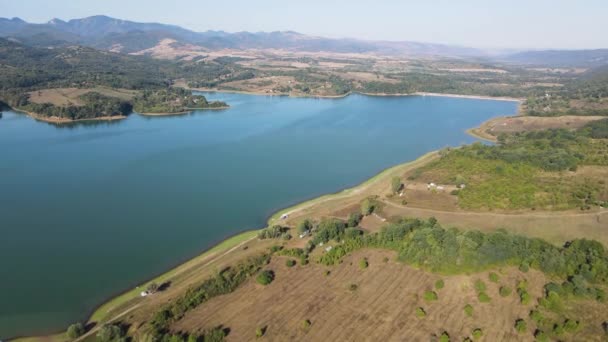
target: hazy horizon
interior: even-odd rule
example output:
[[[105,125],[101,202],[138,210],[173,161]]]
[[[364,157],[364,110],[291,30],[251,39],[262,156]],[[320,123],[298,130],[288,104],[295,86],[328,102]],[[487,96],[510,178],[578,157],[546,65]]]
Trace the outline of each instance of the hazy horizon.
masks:
[[[515,0],[507,3],[472,0],[460,3],[438,0],[431,4],[406,1],[385,1],[381,3],[371,3],[367,1],[347,1],[341,0],[330,3],[313,0],[306,3],[285,3],[274,0],[259,1],[254,3],[239,0],[219,2],[184,0],[169,2],[129,1],[107,0],[102,2],[87,0],[82,1],[66,0],[49,3],[43,0],[25,0],[0,4],[0,13],[7,18],[17,17],[32,23],[44,23],[54,18],[66,20],[102,15],[137,22],[152,22],[175,25],[194,31],[220,30],[228,32],[248,31],[252,32],[295,31],[303,34],[333,38],[352,38],[364,40],[409,41],[455,45],[486,49],[589,49],[608,48],[608,37],[600,33],[608,31],[608,22],[603,19],[608,13],[608,3],[596,0],[586,1],[584,5],[570,2],[541,0],[531,3],[521,0]]]

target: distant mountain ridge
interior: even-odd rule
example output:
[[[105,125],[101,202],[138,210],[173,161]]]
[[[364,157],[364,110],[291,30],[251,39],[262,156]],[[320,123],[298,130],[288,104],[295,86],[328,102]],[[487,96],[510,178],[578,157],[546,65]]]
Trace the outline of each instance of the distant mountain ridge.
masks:
[[[608,64],[608,49],[588,50],[551,50],[492,53],[479,49],[451,45],[405,41],[372,41],[347,38],[337,39],[312,36],[292,31],[258,32],[240,32],[232,33],[221,31],[196,32],[178,26],[158,23],[142,23],[114,18],[102,15],[98,15],[80,19],[63,20],[55,18],[44,24],[31,24],[19,18],[0,18],[0,37],[15,40],[27,45],[45,47],[80,45],[123,53],[138,53],[156,47],[161,41],[169,39],[177,44],[190,44],[206,51],[226,49],[242,50],[255,49],[273,49],[304,52],[358,53],[411,57],[451,57],[480,58],[498,60],[511,64],[540,65],[555,67],[595,67]]]
[[[484,52],[472,48],[430,43],[407,42],[369,41],[354,39],[335,39],[310,36],[291,31],[259,32],[243,32],[231,33],[220,31],[195,32],[178,26],[155,23],[141,23],[100,15],[85,18],[68,20],[53,19],[44,24],[36,24],[28,23],[18,18],[0,18],[0,36],[13,39],[29,45],[42,46],[51,46],[77,44],[104,49],[121,46],[121,52],[134,52],[153,47],[164,39],[173,39],[180,43],[195,44],[210,50],[228,49],[280,49],[313,52],[362,53],[397,54],[423,56],[483,56]]]

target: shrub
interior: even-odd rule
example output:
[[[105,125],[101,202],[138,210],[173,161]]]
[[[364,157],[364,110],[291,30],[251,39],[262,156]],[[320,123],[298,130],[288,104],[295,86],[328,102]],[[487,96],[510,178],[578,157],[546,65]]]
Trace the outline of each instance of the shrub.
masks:
[[[495,272],[491,272],[490,274],[489,272],[489,279],[491,282],[498,283],[500,279],[500,277]]]
[[[401,179],[398,177],[393,177],[391,181],[391,189],[393,193],[396,193],[400,191],[402,187]]]
[[[440,279],[435,282],[435,288],[438,289],[442,289],[444,286],[445,285],[443,280],[441,279]]]
[[[361,214],[365,216],[369,215],[373,212],[375,208],[375,204],[373,202],[370,198],[365,198],[361,203]]]
[[[302,328],[305,330],[309,329],[311,325],[312,324],[310,320],[306,319],[302,321]]]
[[[432,291],[425,291],[424,296],[423,295],[424,300],[429,301],[433,301],[438,300],[438,296],[437,296],[436,292]]]
[[[299,222],[297,226],[296,227],[296,231],[301,234],[311,230],[313,226],[312,221],[308,219],[304,219],[303,221]]]
[[[417,309],[416,307],[416,312],[415,312],[417,317],[422,318],[426,316],[426,312],[425,311],[422,307],[418,307]]]
[[[474,284],[475,289],[477,292],[478,293],[485,292],[486,288],[486,286],[484,282],[480,279],[477,279]]]
[[[549,337],[548,336],[544,331],[537,329],[534,334],[536,341],[540,342],[544,342],[549,341]]]
[[[602,327],[606,335],[607,333],[608,335],[608,321],[606,321],[602,323]]]
[[[448,333],[444,331],[441,335],[439,339],[440,342],[450,342],[450,338]]]
[[[331,272],[330,270],[325,270],[324,274],[325,276],[329,276]]]
[[[521,319],[517,319],[515,323],[515,329],[516,329],[518,333],[523,333],[527,331],[527,324],[525,320]]]
[[[261,239],[267,239],[278,238],[282,236],[288,229],[287,227],[283,227],[279,225],[274,225],[276,226],[269,227],[261,230],[258,234],[258,238]]]
[[[288,267],[292,267],[296,265],[296,261],[292,259],[288,259],[286,262],[286,266]]]
[[[356,291],[358,289],[358,285],[353,283],[354,284],[350,284],[349,286],[349,290],[352,291]]]
[[[366,269],[369,265],[367,258],[362,258],[364,259],[361,259],[359,263],[359,267],[362,269]]]
[[[101,342],[112,342],[121,341],[125,334],[124,330],[119,325],[111,324],[106,324],[100,328],[97,334],[97,340]]]
[[[575,332],[579,327],[579,322],[575,320],[567,319],[564,324],[564,327],[565,331],[570,332],[568,333]]]
[[[524,262],[522,262],[519,267],[519,270],[525,273],[527,273],[529,271],[529,267],[528,263]]]
[[[263,285],[267,285],[271,283],[274,279],[274,272],[270,270],[264,270],[256,277],[256,281],[260,284]]]
[[[478,300],[483,303],[486,303],[491,301],[491,298],[484,292],[480,292],[478,295]]]
[[[83,335],[85,332],[85,328],[83,324],[79,322],[69,326],[67,330],[67,335],[70,339],[74,339],[79,337]]]
[[[564,326],[563,324],[556,323],[553,327],[553,334],[557,336],[559,336],[563,335],[565,331]]]
[[[531,299],[531,297],[528,292],[524,289],[519,288],[518,291],[517,291],[520,298],[520,300],[521,304],[526,305],[527,305],[530,303]]]
[[[512,291],[511,288],[510,288],[506,286],[502,286],[501,288],[500,286],[499,292],[500,296],[505,297],[509,296],[510,295]]]
[[[538,324],[543,320],[543,317],[539,310],[533,310],[531,311],[530,312],[530,318],[535,322]]]
[[[482,329],[478,328],[477,328],[473,330],[472,335],[474,340],[478,340],[479,339],[483,336],[483,332]]]
[[[390,260],[389,259],[388,257],[384,257],[383,260],[384,263],[386,263]]]
[[[364,216],[360,213],[351,213],[348,218],[347,223],[348,227],[357,227],[361,221],[363,217]]]
[[[266,327],[259,327],[257,328],[256,329],[256,338],[260,338],[264,336],[266,329]]]
[[[465,304],[464,310],[465,314],[469,317],[472,317],[474,311],[473,307],[469,304],[467,304],[466,306]]]

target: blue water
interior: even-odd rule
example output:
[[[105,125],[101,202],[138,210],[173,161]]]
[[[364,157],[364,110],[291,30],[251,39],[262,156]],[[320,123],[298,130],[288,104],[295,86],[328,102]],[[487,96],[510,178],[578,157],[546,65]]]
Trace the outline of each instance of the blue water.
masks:
[[[4,112],[0,123],[0,337],[60,330],[75,321],[83,319],[101,302],[197,254],[228,236],[249,229],[262,227],[269,216],[278,209],[324,194],[355,185],[390,166],[414,159],[431,150],[474,142],[464,131],[492,117],[516,113],[517,104],[513,102],[436,97],[371,97],[355,95],[340,99],[312,99],[212,93],[207,98],[224,100],[232,106],[229,110],[196,112],[185,116],[145,117],[134,114],[121,121],[56,126],[36,121],[22,114]]]

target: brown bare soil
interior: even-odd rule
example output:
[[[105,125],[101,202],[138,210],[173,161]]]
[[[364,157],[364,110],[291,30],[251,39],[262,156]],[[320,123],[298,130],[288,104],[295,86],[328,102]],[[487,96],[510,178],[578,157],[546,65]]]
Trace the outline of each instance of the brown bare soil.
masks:
[[[220,325],[230,329],[227,341],[245,341],[254,340],[256,327],[267,327],[264,339],[272,341],[401,341],[405,340],[418,341],[428,340],[446,330],[454,341],[460,341],[471,334],[474,328],[482,328],[485,341],[532,340],[532,335],[519,336],[512,326],[517,318],[526,318],[533,304],[527,306],[520,304],[516,292],[503,299],[497,292],[501,284],[515,289],[518,280],[528,279],[528,292],[534,297],[540,297],[546,280],[544,274],[534,271],[525,274],[511,268],[505,269],[501,275],[500,284],[490,283],[486,272],[472,275],[441,276],[418,270],[394,261],[395,256],[393,252],[379,250],[363,250],[346,257],[339,266],[327,267],[316,264],[287,268],[284,258],[275,257],[268,267],[276,272],[276,278],[274,282],[264,287],[251,280],[233,293],[215,298],[190,312],[171,328],[175,331],[197,332]],[[487,286],[487,292],[492,299],[491,303],[479,303],[473,285],[476,279],[483,279]],[[425,290],[433,290],[437,292],[439,300],[428,303],[422,298]],[[462,308],[468,303],[474,307],[473,317],[467,317]],[[364,257],[369,259],[368,269],[360,269],[357,262]],[[423,319],[415,316],[416,307],[423,307],[427,314]],[[439,290],[434,290],[434,282],[439,279],[444,279],[445,287]],[[307,319],[313,324],[305,330],[302,326],[302,322]],[[349,289],[351,284],[358,285],[355,291]],[[332,272],[326,277],[325,270]]]
[[[78,97],[90,92],[97,92],[103,95],[111,97],[115,97],[126,100],[133,98],[136,95],[137,91],[122,89],[115,89],[103,87],[97,87],[95,88],[58,88],[35,91],[29,93],[31,102],[40,104],[45,103],[50,103],[56,106],[66,106],[71,104],[77,106],[85,104]]]

